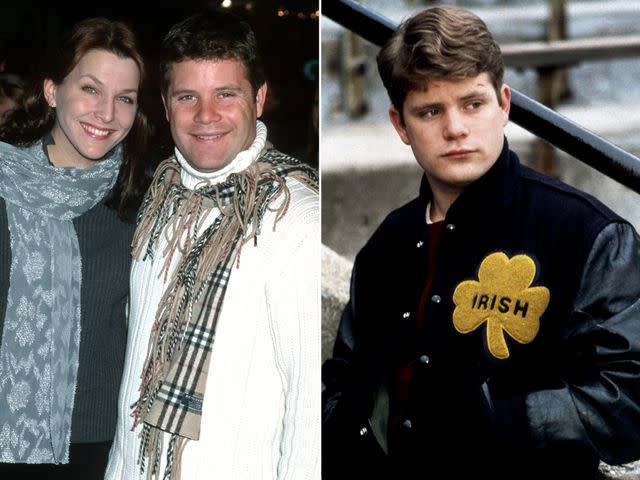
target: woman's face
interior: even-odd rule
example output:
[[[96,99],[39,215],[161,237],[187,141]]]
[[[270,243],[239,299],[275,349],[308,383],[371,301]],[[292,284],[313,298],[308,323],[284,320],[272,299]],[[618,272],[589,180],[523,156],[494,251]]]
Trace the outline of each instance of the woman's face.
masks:
[[[131,129],[136,115],[140,72],[134,60],[117,56],[113,53],[103,50],[89,50],[66,77],[61,84],[57,85],[50,79],[44,80],[44,95],[50,105],[56,108],[56,118],[52,133],[55,145],[49,147],[50,160],[56,166],[85,168],[104,157],[110,150],[124,139]]]

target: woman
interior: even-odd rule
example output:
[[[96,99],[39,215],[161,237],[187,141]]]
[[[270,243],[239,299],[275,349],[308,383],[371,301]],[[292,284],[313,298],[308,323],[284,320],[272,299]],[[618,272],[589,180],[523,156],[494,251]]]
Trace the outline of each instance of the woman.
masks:
[[[144,166],[140,161],[147,145],[148,123],[138,106],[144,69],[133,32],[123,23],[98,18],[81,21],[64,37],[59,49],[47,56],[48,62],[39,78],[27,92],[23,109],[14,112],[0,129],[0,169],[0,463],[0,478],[26,473],[38,478],[101,478],[115,427],[117,398],[126,342],[126,308],[130,261],[129,246],[134,227],[132,223],[145,187]]]

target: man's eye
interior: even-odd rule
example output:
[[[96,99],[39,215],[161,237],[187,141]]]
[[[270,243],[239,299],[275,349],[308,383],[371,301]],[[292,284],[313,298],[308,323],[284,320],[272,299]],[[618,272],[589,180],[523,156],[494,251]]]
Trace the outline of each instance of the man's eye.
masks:
[[[97,92],[96,89],[90,86],[84,86],[83,85],[82,90],[87,93],[93,94]]]
[[[430,109],[422,111],[420,115],[427,118],[433,117],[439,114],[441,110],[433,108],[435,109]]]

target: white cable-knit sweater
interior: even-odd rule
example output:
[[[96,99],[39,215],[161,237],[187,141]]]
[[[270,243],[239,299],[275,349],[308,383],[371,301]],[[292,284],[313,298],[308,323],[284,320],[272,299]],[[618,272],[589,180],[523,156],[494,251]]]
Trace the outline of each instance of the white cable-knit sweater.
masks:
[[[273,212],[266,212],[256,247],[251,241],[242,248],[239,268],[233,269],[217,326],[203,408],[200,440],[187,442],[182,458],[182,480],[236,479],[257,480],[320,479],[320,382],[319,213],[317,194],[290,178],[287,183],[291,193],[291,203],[287,213],[273,231]],[[134,261],[131,274],[130,326],[125,367],[119,399],[119,418],[105,478],[115,480],[133,480],[143,478],[138,463],[140,427],[132,433],[131,406],[139,396],[140,377],[158,304],[165,284],[159,276],[164,260],[160,254],[152,261]],[[192,188],[205,177],[188,167],[180,157],[183,185]],[[212,211],[202,228],[206,228],[218,213]],[[218,174],[213,181],[224,180]]]

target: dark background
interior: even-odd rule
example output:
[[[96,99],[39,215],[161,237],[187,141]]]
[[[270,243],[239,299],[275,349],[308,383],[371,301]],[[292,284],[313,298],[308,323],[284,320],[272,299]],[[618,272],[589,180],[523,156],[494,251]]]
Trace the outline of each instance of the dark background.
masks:
[[[268,128],[268,138],[282,151],[305,160],[317,167],[317,134],[312,126],[311,115],[318,81],[319,35],[318,0],[231,0],[229,10],[245,18],[255,31],[266,72],[269,88],[263,118]],[[157,86],[156,61],[158,48],[162,38],[171,25],[200,10],[221,7],[222,0],[182,0],[163,2],[108,0],[104,2],[49,2],[29,0],[3,0],[0,9],[0,62],[5,61],[5,71],[28,76],[46,50],[48,43],[56,40],[61,32],[83,18],[101,16],[127,22],[137,32],[149,74],[147,93],[147,109],[156,127],[157,134],[151,155],[162,156],[173,149]]]

